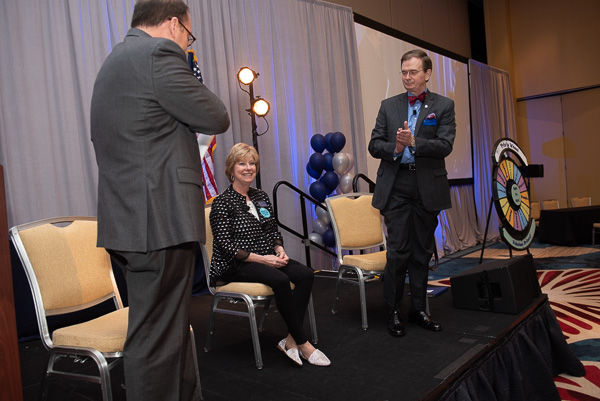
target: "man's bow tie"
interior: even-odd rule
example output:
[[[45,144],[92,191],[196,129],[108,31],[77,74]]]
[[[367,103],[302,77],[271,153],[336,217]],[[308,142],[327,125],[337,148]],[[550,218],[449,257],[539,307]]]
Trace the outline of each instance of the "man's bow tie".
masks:
[[[412,106],[418,100],[422,103],[423,103],[426,96],[426,92],[422,92],[420,95],[416,96],[409,95],[408,97],[410,105]]]

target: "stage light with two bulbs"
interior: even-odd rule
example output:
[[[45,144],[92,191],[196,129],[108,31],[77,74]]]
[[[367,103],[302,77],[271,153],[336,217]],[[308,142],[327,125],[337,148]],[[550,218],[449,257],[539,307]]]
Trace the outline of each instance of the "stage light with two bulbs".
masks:
[[[260,74],[247,67],[243,67],[238,73],[237,75],[239,83],[249,86],[251,99],[251,110],[256,116],[263,117],[267,115],[270,109],[270,104],[264,99],[259,96],[254,97],[253,90],[253,82]]]
[[[239,83],[240,89],[249,94],[250,98],[250,109],[246,110],[251,117],[252,129],[252,136],[253,146],[258,154],[258,145],[257,140],[258,136],[265,134],[268,130],[268,123],[265,117],[268,113],[270,109],[269,103],[264,99],[259,96],[255,97],[254,92],[253,84],[255,80],[260,74],[248,67],[243,67],[238,71],[237,78]],[[260,134],[257,131],[256,116],[261,117],[267,122],[267,129]],[[256,181],[257,188],[261,188],[260,174],[257,174]],[[241,84],[248,86],[248,90],[243,89]]]

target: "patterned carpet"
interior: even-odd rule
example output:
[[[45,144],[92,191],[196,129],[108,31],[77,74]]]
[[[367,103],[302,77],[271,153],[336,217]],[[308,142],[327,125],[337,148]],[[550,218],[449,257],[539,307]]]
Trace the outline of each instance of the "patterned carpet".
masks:
[[[550,303],[559,322],[566,340],[584,365],[587,373],[581,378],[564,375],[556,376],[555,383],[561,396],[561,400],[570,401],[600,401],[600,246],[589,246],[575,248],[559,247],[534,243],[530,249],[533,256],[542,292],[548,295]],[[458,255],[449,260],[441,259],[439,268],[430,275],[430,285],[441,286],[450,286],[450,277],[478,264],[481,252],[478,251],[464,255]],[[496,243],[485,248],[483,263],[496,259],[509,258],[511,254],[503,243]],[[513,252],[513,257],[524,253]]]

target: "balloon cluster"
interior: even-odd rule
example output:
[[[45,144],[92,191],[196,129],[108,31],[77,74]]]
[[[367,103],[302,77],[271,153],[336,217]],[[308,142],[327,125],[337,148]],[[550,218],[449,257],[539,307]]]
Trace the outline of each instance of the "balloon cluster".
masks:
[[[309,190],[310,195],[321,203],[337,188],[342,193],[352,192],[352,182],[355,175],[350,172],[355,161],[350,153],[340,153],[346,142],[344,134],[340,132],[330,132],[324,136],[320,134],[313,135],[310,142],[311,146],[315,153],[311,155],[306,166],[307,173],[317,181],[310,184]],[[330,247],[335,246],[335,238],[330,225],[330,217],[326,209],[315,205],[315,212],[318,218],[313,221],[313,233],[309,234],[309,239],[316,243]]]

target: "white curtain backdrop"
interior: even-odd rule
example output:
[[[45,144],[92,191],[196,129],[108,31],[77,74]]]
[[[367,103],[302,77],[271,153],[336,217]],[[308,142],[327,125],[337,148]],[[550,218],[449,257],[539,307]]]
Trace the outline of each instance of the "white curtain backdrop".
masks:
[[[27,1],[4,1],[0,3],[0,28],[3,38],[0,42],[0,52],[3,56],[0,71],[0,163],[5,166],[8,222],[12,225],[59,215],[96,215],[97,171],[89,132],[89,110],[92,88],[97,71],[111,49],[125,34],[132,11],[132,2],[115,1],[67,2]]]
[[[492,199],[492,175],[493,171],[492,154],[496,141],[501,138],[508,138],[516,140],[516,128],[513,99],[508,72],[494,68],[470,59],[470,76],[473,148],[474,160],[474,187],[478,224],[480,231],[485,234],[487,218]],[[492,210],[486,241],[499,238],[499,221],[496,211]]]
[[[442,211],[438,217],[439,227],[436,233],[436,240],[438,255],[440,257],[460,251],[476,245],[482,240],[482,236],[477,224],[477,220],[475,206],[475,200],[473,192],[473,186],[469,185],[462,185],[458,186],[451,186],[452,209]]]
[[[236,76],[241,67],[248,66],[260,74],[254,85],[255,94],[265,98],[272,106],[266,120],[258,119],[258,133],[268,132],[258,138],[262,186],[269,194],[277,181],[285,180],[306,192],[311,181],[304,168],[311,154],[310,139],[313,134],[339,131],[345,134],[347,142],[343,151],[354,157],[354,173],[366,172],[366,150],[357,51],[352,11],[348,8],[316,0],[189,0],[193,31],[198,40],[194,45],[206,85],[223,99],[230,113],[232,124],[227,134],[218,136],[218,145],[214,155],[216,180],[221,191],[228,185],[223,173],[225,155],[235,142],[252,143],[251,121],[248,112],[250,97],[240,89]],[[114,45],[121,41],[129,28],[135,0],[67,0],[56,2],[29,0],[0,2],[0,21],[2,65],[0,72],[0,164],[4,165],[9,226],[58,215],[96,215],[97,169],[90,136],[89,109],[93,85],[97,72]],[[503,137],[515,138],[514,109],[508,73],[470,61],[474,171],[474,186],[467,185],[452,188],[453,208],[440,214],[440,225],[436,237],[440,257],[473,245],[482,239],[491,199],[491,152],[496,140]],[[299,199],[294,193],[285,190],[278,194],[280,218],[286,225],[302,231]],[[304,260],[303,245],[299,239],[283,232],[291,257]],[[313,251],[313,268],[331,268],[331,257]],[[497,217],[493,212],[486,240],[499,238]]]
[[[258,118],[258,133],[269,130],[258,139],[261,167],[262,188],[270,193],[276,181],[285,180],[305,191],[311,182],[304,168],[311,154],[310,137],[314,134],[341,131],[348,141],[342,151],[353,155],[355,172],[364,170],[366,163],[360,87],[352,11],[348,8],[316,0],[189,0],[193,32],[198,40],[192,47],[196,52],[206,85],[220,96],[228,107],[232,122],[228,133],[218,136],[214,160],[218,187],[222,191],[228,183],[223,173],[225,156],[235,142],[252,143],[251,120],[246,110],[250,104],[250,96],[239,88],[236,76],[241,67],[248,66],[260,74],[254,85],[254,92],[270,102],[271,110],[264,121]],[[0,8],[2,68],[0,72],[0,162],[5,168],[7,192],[8,224],[13,225],[59,215],[96,215],[97,169],[90,137],[89,106],[96,73],[115,44],[121,41],[129,28],[135,0],[69,0],[53,2],[27,0],[2,2]],[[295,195],[282,193],[280,209],[286,224],[301,231],[299,201]],[[304,260],[300,239],[286,238],[288,251],[292,257]]]

